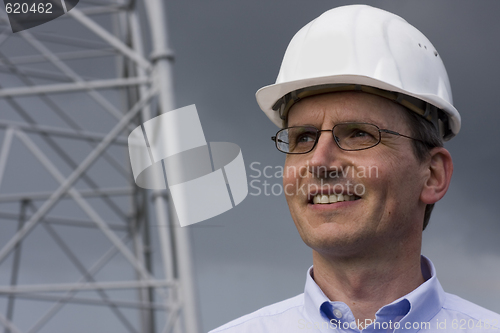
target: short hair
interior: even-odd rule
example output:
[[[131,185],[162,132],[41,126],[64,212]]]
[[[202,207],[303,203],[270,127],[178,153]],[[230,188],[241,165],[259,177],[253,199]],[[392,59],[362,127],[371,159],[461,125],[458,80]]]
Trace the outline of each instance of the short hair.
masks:
[[[410,135],[414,138],[422,141],[412,140],[412,146],[415,156],[419,162],[423,162],[429,155],[431,150],[436,147],[443,147],[443,141],[439,133],[439,131],[431,122],[405,107],[402,107],[406,110],[403,114],[411,131]],[[434,207],[434,204],[427,204],[425,210],[423,224],[423,229],[424,231],[429,222],[432,211]]]

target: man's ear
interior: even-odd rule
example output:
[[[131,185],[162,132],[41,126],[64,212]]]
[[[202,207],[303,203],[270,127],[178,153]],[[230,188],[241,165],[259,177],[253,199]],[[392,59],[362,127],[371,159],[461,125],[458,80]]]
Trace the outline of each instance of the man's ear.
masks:
[[[444,196],[448,189],[453,171],[453,162],[450,154],[444,147],[435,147],[430,152],[430,158],[426,161],[427,175],[420,197],[421,201],[427,204],[433,204],[440,200]]]

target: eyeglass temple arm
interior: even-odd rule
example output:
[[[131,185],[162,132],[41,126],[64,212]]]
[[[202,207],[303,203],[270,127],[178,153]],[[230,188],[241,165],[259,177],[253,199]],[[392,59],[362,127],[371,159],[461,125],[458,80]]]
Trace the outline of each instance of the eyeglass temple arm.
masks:
[[[275,136],[273,136],[271,137],[272,141],[276,142],[280,142],[288,144],[289,143],[280,139],[276,139],[278,138]]]
[[[415,138],[405,135],[399,133],[391,130],[385,129],[379,129],[380,132],[382,132],[395,135],[404,137],[415,140],[420,141],[424,143],[426,143],[425,142],[419,139]]]
[[[386,129],[381,129],[378,131],[391,134],[396,135],[397,135],[400,136],[398,135],[405,136],[400,134],[400,133],[390,130]]]

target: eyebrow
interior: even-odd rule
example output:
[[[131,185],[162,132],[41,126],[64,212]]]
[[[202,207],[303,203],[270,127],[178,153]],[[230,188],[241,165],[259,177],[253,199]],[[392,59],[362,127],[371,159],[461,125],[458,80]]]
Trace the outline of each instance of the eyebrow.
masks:
[[[379,121],[375,121],[375,120],[369,117],[364,117],[364,119],[351,118],[344,120],[340,122],[336,122],[334,125],[342,123],[370,123],[376,125],[380,128],[384,128],[388,127],[386,125],[382,125]],[[317,127],[316,125],[309,123],[300,123],[292,125],[291,126],[289,122],[287,122],[287,127],[302,126],[310,126]]]
[[[371,123],[376,125],[380,127],[381,128],[385,127],[385,125],[382,126],[380,121],[377,121],[369,117],[362,119],[355,119],[357,118],[352,119],[348,119],[344,121],[341,122],[344,123],[353,122],[360,123]]]

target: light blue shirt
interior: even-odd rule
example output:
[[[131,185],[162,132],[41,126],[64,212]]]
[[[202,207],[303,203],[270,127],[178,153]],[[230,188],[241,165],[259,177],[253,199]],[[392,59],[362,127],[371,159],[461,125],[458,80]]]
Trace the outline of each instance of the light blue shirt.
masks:
[[[426,281],[413,291],[378,310],[374,322],[364,326],[363,332],[369,333],[376,332],[380,333],[399,332],[411,333],[420,332],[431,332],[436,333],[451,332],[464,333],[471,332],[500,333],[500,315],[463,299],[455,295],[444,292],[436,276],[434,266],[430,260],[422,256],[421,265],[423,276]],[[338,332],[353,333],[360,332],[354,317],[349,307],[344,302],[333,302],[328,299],[312,278],[313,267],[309,267],[304,293],[294,297],[266,307],[232,321],[208,333],[307,333],[311,332],[320,333]]]

